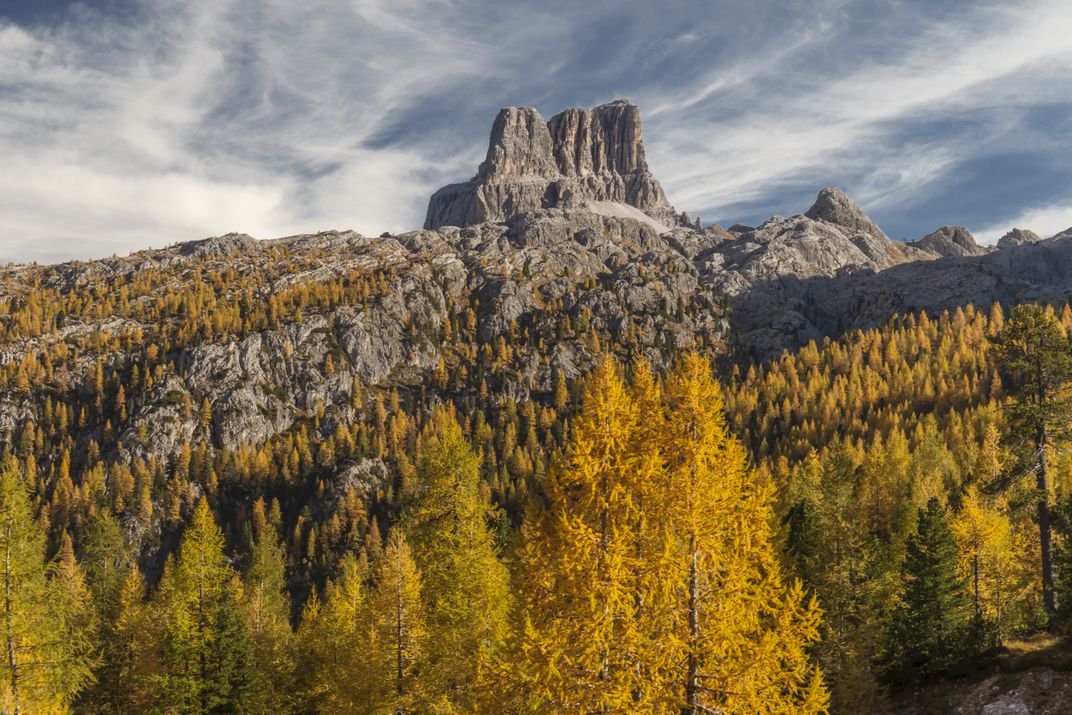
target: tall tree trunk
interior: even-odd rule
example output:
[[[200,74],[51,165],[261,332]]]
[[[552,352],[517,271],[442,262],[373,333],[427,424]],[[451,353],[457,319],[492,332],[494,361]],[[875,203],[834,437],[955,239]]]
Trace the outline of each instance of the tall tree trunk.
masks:
[[[10,522],[6,526],[6,543],[4,568],[5,590],[5,604],[6,648],[10,671],[10,682],[15,715],[21,715],[22,711],[19,693],[19,688],[15,638],[13,630],[13,580],[11,558],[12,526]]]
[[[600,587],[605,589],[605,566],[609,540],[609,504],[610,494],[609,475],[604,467],[601,480],[602,499],[603,503],[600,520],[599,565]],[[609,662],[609,652],[604,645],[599,679],[605,684],[609,682],[610,669]],[[604,592],[603,604],[604,610],[604,624],[608,621],[610,606],[608,598]],[[609,712],[609,705],[604,702],[601,708],[601,712],[605,713]]]
[[[208,677],[207,648],[206,639],[207,630],[206,595],[205,588],[207,561],[207,555],[202,551],[198,558],[198,632],[199,656],[199,701],[202,713],[207,711],[207,689],[206,685]]]
[[[976,552],[973,556],[973,574],[975,615],[977,622],[981,622],[982,618],[981,613],[980,590],[979,575],[979,562],[978,547],[977,545]]]
[[[1039,493],[1037,510],[1040,534],[1040,546],[1042,566],[1042,585],[1044,608],[1047,614],[1050,629],[1053,629],[1056,612],[1056,604],[1053,569],[1051,523],[1048,499],[1049,495],[1047,453],[1048,434],[1044,423],[1038,430],[1036,441],[1038,460],[1037,485]]]
[[[634,587],[634,615],[638,628],[641,623],[644,606],[643,575],[642,570],[644,523],[644,519],[642,515],[637,519],[635,537],[636,579]],[[643,673],[639,657],[634,665],[634,675],[637,683],[633,696],[634,702],[638,703],[644,698],[643,679]],[[643,513],[644,504],[642,496],[638,502],[639,510]]]
[[[689,572],[688,617],[690,636],[690,645],[688,659],[686,689],[686,712],[690,715],[696,715],[700,712],[698,700],[699,686],[699,671],[698,650],[699,646],[698,597],[698,583],[697,540],[694,533],[690,537],[690,546],[691,558]]]
[[[404,675],[403,642],[403,595],[402,593],[403,587],[401,575],[401,569],[399,569],[400,574],[396,591],[396,692],[399,698],[403,697],[404,691],[403,679]]]

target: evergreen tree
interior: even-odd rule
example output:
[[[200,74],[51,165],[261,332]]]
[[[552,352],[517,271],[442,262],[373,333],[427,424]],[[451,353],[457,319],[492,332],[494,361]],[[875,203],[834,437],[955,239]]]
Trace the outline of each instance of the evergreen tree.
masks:
[[[33,515],[27,486],[14,461],[8,460],[0,468],[0,621],[3,655],[0,667],[0,709],[16,715],[65,711],[78,693],[91,679],[90,643],[83,615],[77,568],[72,552],[67,552],[57,575],[55,565],[46,563],[43,533]]]
[[[139,680],[148,666],[146,636],[150,631],[145,615],[144,582],[133,560],[133,555],[122,534],[118,520],[109,511],[101,511],[88,522],[83,539],[83,565],[96,610],[101,648],[101,663],[96,674],[96,682],[86,695],[86,703],[94,711],[116,713],[138,712],[147,703],[139,697],[145,684]]]
[[[823,607],[822,638],[815,649],[831,692],[831,711],[837,713],[882,713],[890,708],[875,669],[884,645],[880,623],[882,605],[888,598],[889,568],[882,558],[886,548],[870,533],[860,499],[862,471],[850,449],[843,446],[822,460],[815,454],[810,455],[800,477],[806,482],[799,486],[800,499],[787,514],[790,553],[805,584],[816,595]]]
[[[264,704],[252,699],[252,689],[255,682],[254,652],[246,622],[238,597],[242,587],[236,576],[222,590],[210,627],[213,636],[205,652],[203,677],[200,690],[201,708],[194,711],[219,715],[228,715],[238,712],[257,711],[255,706]],[[263,709],[262,712],[279,712],[279,710]]]
[[[1067,388],[1072,378],[1072,352],[1064,329],[1051,310],[1035,304],[1024,304],[1016,307],[994,340],[996,359],[1006,378],[1005,385],[1012,400],[1008,409],[1013,442],[1031,445],[1030,452],[1021,456],[1036,476],[1037,496],[1037,522],[1039,528],[1043,605],[1053,627],[1053,617],[1056,613],[1055,581],[1053,572],[1049,453],[1053,445],[1067,439],[1067,427],[1072,417],[1072,403]]]
[[[937,498],[932,498],[925,509],[919,509],[917,532],[908,540],[902,578],[904,586],[901,606],[893,623],[891,649],[893,673],[900,680],[912,681],[947,672],[965,660],[970,646],[969,631],[971,615],[971,602],[966,585],[957,572],[958,553],[955,538],[947,522],[944,509]]]

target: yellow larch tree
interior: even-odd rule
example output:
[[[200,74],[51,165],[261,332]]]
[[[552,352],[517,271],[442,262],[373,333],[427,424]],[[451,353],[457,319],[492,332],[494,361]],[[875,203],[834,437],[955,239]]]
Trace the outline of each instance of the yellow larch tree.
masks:
[[[421,675],[422,687],[438,712],[472,712],[505,641],[511,600],[508,570],[498,557],[490,523],[494,511],[486,494],[482,492],[479,476],[480,461],[466,441],[452,411],[442,408],[435,410],[423,433],[423,448],[417,464],[417,484],[403,519],[422,578],[422,598],[428,617],[428,645],[427,672]]]
[[[595,370],[584,390],[582,411],[573,424],[567,463],[548,476],[545,507],[531,505],[522,528],[520,633],[516,659],[510,668],[516,687],[524,696],[520,707],[528,711],[585,713],[650,711],[651,692],[643,688],[638,667],[644,642],[638,629],[635,536],[639,515],[636,484],[641,477],[636,444],[640,412],[611,359],[605,359]]]
[[[961,508],[950,523],[958,548],[958,569],[971,594],[976,626],[986,638],[981,646],[998,645],[1012,632],[1017,616],[1014,605],[1023,598],[1030,574],[1024,572],[1033,562],[1029,554],[1022,554],[1013,524],[1005,512],[1004,501],[1001,497],[987,496],[972,485],[963,497]]]
[[[350,553],[343,560],[338,578],[329,585],[323,604],[315,594],[307,602],[298,634],[298,650],[302,659],[301,675],[304,698],[321,713],[373,712],[381,699],[382,684],[390,677],[383,658],[376,657],[380,648],[374,632],[367,589],[368,567],[364,558]]]
[[[799,583],[784,585],[774,550],[772,527],[773,487],[758,482],[749,468],[743,447],[727,432],[721,390],[706,359],[690,353],[668,379],[665,387],[666,431],[662,441],[670,484],[666,531],[676,536],[674,551],[677,564],[671,610],[677,626],[674,639],[666,646],[675,650],[680,667],[677,687],[667,695],[670,709],[684,713],[825,713],[828,698],[819,670],[810,660],[807,649],[817,640],[820,612],[815,602],[806,598]]]
[[[427,712],[425,695],[420,678],[427,659],[428,638],[427,618],[421,598],[421,577],[408,542],[401,528],[396,527],[391,530],[385,550],[376,570],[373,589],[369,596],[370,616],[374,632],[374,675],[369,680],[379,687],[369,711],[376,713],[410,713]]]
[[[88,634],[81,630],[80,603],[73,603],[71,596],[79,589],[62,574],[67,570],[76,580],[80,578],[72,553],[68,551],[58,567],[45,561],[45,544],[41,526],[33,514],[28,487],[12,459],[0,466],[0,594],[0,649],[0,711],[21,715],[68,712],[75,695],[91,680],[91,657],[86,645]]]

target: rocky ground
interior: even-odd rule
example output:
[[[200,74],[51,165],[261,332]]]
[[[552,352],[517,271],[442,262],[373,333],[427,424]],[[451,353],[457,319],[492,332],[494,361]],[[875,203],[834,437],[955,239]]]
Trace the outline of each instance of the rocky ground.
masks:
[[[983,677],[933,684],[914,691],[908,701],[897,707],[898,715],[1066,715],[1072,711],[1072,674],[1043,667],[1038,667],[1023,672],[1015,673],[996,672]]]

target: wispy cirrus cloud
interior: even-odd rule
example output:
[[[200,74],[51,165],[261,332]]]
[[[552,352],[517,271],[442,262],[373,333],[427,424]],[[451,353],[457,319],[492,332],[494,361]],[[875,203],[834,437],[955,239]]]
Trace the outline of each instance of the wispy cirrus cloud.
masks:
[[[1009,217],[1031,218],[1030,207],[1072,205],[1069,110],[1072,85],[1072,49],[1061,35],[1072,23],[1072,7],[1058,2],[939,4],[920,1],[824,0],[804,6],[779,0],[746,3],[670,0],[660,3],[456,0],[308,0],[117,0],[97,5],[17,2],[0,26],[0,260],[54,260],[99,256],[234,230],[265,237],[330,228],[353,228],[368,234],[420,226],[427,196],[437,185],[470,177],[483,153],[490,121],[499,106],[531,103],[547,113],[628,95],[642,106],[649,158],[677,206],[710,219],[736,220],[803,209],[817,188],[831,183],[847,188],[896,235],[915,236],[945,221],[987,229]]]
[[[1065,103],[1072,86],[1072,46],[1067,41],[1067,28],[1072,26],[1072,5],[1052,2],[980,5],[941,19],[922,15],[873,35],[874,40],[887,39],[889,51],[874,57],[853,47],[836,54],[838,65],[817,73],[825,54],[850,33],[851,21],[843,12],[853,4],[831,4],[827,17],[775,51],[770,62],[755,65],[745,57],[729,76],[744,75],[745,82],[718,80],[695,98],[671,106],[703,109],[727,104],[749,109],[713,122],[703,111],[665,118],[657,113],[657,134],[669,143],[657,147],[657,157],[676,200],[720,217],[772,200],[782,186],[789,196],[798,185],[813,193],[817,182],[840,184],[871,210],[904,210],[922,195],[931,193],[966,161],[1004,152],[1041,150],[1036,134],[1034,146],[1018,146],[1029,109]],[[1048,135],[1045,141],[1067,149],[1072,142],[1064,136]],[[690,163],[675,160],[690,155]]]

